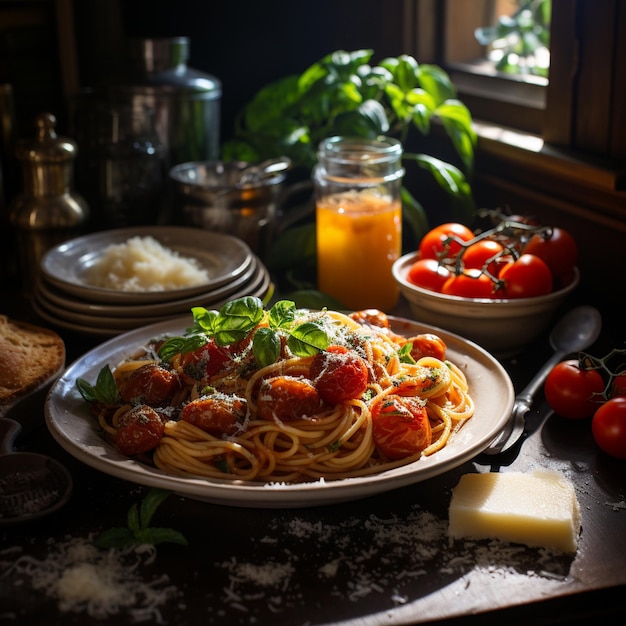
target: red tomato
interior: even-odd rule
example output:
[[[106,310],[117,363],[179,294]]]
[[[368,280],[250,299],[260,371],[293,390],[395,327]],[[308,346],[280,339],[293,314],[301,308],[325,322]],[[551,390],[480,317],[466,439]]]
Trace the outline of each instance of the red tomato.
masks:
[[[623,373],[616,376],[613,380],[611,384],[610,394],[611,398],[616,397],[626,396],[626,373]]]
[[[157,446],[163,436],[164,430],[163,422],[155,410],[146,405],[139,405],[122,415],[118,424],[118,429],[115,436],[115,441],[118,448],[124,455],[131,456],[147,452]]]
[[[548,265],[555,279],[562,279],[571,275],[578,258],[578,248],[576,242],[569,232],[563,229],[554,227],[545,234],[536,234],[531,237],[525,247],[524,252],[538,256]]]
[[[218,346],[212,338],[202,347],[184,356],[184,370],[187,375],[196,380],[201,380],[209,378],[221,370],[224,366],[231,358],[231,354],[226,347]]]
[[[319,394],[310,380],[289,376],[278,376],[262,381],[257,400],[257,414],[262,419],[284,421],[291,421],[312,416],[319,412],[321,403]]]
[[[417,286],[434,291],[440,292],[445,282],[451,277],[451,272],[446,268],[439,264],[438,260],[431,258],[420,259],[412,264],[407,275],[407,280]]]
[[[546,400],[555,413],[569,419],[584,419],[592,416],[603,401],[602,394],[605,387],[605,383],[600,373],[593,369],[581,369],[579,361],[575,359],[571,359],[560,362],[552,369],[545,380],[544,389]]]
[[[443,286],[441,292],[445,294],[469,298],[495,298],[494,290],[495,284],[488,276],[484,274],[478,269],[466,269],[463,274],[457,275],[452,275]]]
[[[432,442],[432,432],[426,410],[416,398],[390,395],[374,406],[372,414],[373,437],[375,445],[386,457],[393,460],[406,458],[422,451]]]
[[[452,240],[444,244],[450,237],[454,237],[462,241],[468,241],[474,238],[474,233],[467,227],[459,223],[447,223],[436,227],[431,230],[425,235],[420,243],[419,250],[422,259],[437,259],[443,256],[454,257],[462,247],[456,241]]]
[[[505,283],[501,295],[506,298],[520,298],[535,297],[552,293],[553,279],[551,271],[543,260],[534,255],[524,253],[517,260],[507,264],[500,270],[499,277]]]
[[[330,346],[327,351],[318,353],[312,361],[310,369],[310,376],[322,400],[332,405],[341,403],[361,397],[367,388],[368,378],[368,368],[364,360],[357,355],[340,346]]]
[[[245,400],[234,395],[218,394],[214,394],[198,398],[189,402],[181,411],[181,418],[208,433],[218,437],[224,434],[234,434],[244,422],[247,406]]]
[[[408,338],[406,343],[412,343],[411,356],[416,361],[425,356],[433,357],[444,361],[447,347],[444,341],[437,335],[430,333],[424,333]]]
[[[466,248],[462,255],[463,264],[465,268],[472,268],[483,269],[486,265],[488,261],[503,251],[503,247],[499,242],[492,240],[486,239],[477,242]],[[487,268],[493,275],[497,275],[496,262],[491,262]]]
[[[177,374],[156,364],[152,363],[135,369],[126,379],[118,382],[121,397],[124,402],[131,402],[137,404],[145,404],[155,407],[164,405],[180,388],[180,381]]]
[[[594,439],[598,445],[603,451],[612,456],[621,459],[626,459],[626,397],[616,397],[609,400],[597,409],[592,420],[592,431]]]

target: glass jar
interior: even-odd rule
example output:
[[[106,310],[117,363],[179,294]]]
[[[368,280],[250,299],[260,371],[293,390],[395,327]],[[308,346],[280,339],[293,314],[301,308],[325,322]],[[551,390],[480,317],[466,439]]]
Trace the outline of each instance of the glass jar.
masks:
[[[401,187],[404,170],[401,164],[402,148],[400,141],[385,137],[373,140],[363,138],[333,137],[321,142],[318,152],[318,163],[312,172],[315,186],[318,290],[333,297],[349,309],[376,308],[388,312],[398,303],[399,291],[391,272],[392,264],[401,256],[402,232]]]

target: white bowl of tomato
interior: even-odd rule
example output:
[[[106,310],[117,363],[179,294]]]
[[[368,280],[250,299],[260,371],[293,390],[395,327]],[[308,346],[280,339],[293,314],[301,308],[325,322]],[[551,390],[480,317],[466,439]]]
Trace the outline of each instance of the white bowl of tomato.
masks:
[[[492,353],[507,355],[521,351],[550,327],[553,315],[579,283],[580,275],[577,266],[577,247],[571,235],[562,229],[521,223],[519,228],[515,220],[508,218],[493,228],[477,233],[460,224],[444,224],[429,231],[422,240],[418,250],[404,255],[393,264],[392,273],[416,320],[454,332],[477,343]]]

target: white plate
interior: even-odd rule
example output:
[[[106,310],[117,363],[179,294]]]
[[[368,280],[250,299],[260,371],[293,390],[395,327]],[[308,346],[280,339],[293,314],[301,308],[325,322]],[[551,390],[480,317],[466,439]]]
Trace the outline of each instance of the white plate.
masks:
[[[100,436],[96,422],[76,388],[76,378],[81,377],[94,382],[102,366],[108,362],[112,366],[135,353],[138,347],[163,334],[181,334],[190,323],[190,318],[186,317],[136,330],[108,341],[93,350],[71,365],[50,390],[45,405],[46,422],[51,433],[61,446],[82,462],[109,475],[148,486],[161,487],[198,500],[234,506],[272,508],[306,507],[355,500],[425,480],[457,467],[482,452],[503,427],[511,412],[514,400],[514,390],[510,378],[502,366],[488,353],[478,346],[446,331],[407,320],[393,319],[395,330],[407,335],[430,331],[438,334],[448,345],[448,358],[460,366],[467,376],[476,408],[474,415],[442,450],[408,465],[371,476],[333,481],[320,481],[287,485],[269,485],[174,476],[124,456]]]
[[[151,323],[150,318],[132,317],[123,317],[107,319],[94,317],[78,320],[74,317],[63,312],[59,312],[50,307],[47,302],[35,293],[31,303],[34,310],[42,319],[58,327],[84,334],[103,337],[114,337],[132,330],[137,329]],[[271,282],[271,278],[268,271],[262,266],[255,273],[254,277],[234,292],[223,294],[221,298],[214,300],[210,297],[204,297],[197,300],[193,306],[204,306],[208,308],[218,308],[228,301],[246,295],[251,295],[263,299],[267,293]],[[159,317],[157,323],[180,318],[183,313],[182,310],[174,313],[165,314]],[[183,308],[189,322],[191,322],[189,315],[191,306]]]
[[[39,280],[34,289],[35,298],[51,312],[59,314],[63,318],[82,323],[81,317],[87,316],[91,319],[102,318],[139,318],[143,319],[159,316],[161,320],[174,317],[188,313],[193,306],[205,306],[213,302],[219,302],[237,292],[266,270],[256,256],[252,256],[252,261],[245,271],[233,280],[208,291],[171,301],[141,304],[110,304],[85,302],[62,292],[53,285],[44,280]],[[132,329],[152,322],[144,322],[143,324],[135,323]]]
[[[176,300],[216,288],[231,281],[244,272],[252,262],[252,254],[246,243],[236,237],[197,228],[168,226],[144,226],[98,232],[73,239],[56,246],[44,255],[41,262],[41,271],[44,278],[63,291],[88,301],[111,303],[128,303],[141,304]],[[133,236],[151,236],[164,246],[179,253],[182,257],[196,259],[200,266],[208,271],[209,282],[197,286],[165,291],[131,292],[94,287],[84,282],[85,271],[94,264],[109,245],[124,243]]]

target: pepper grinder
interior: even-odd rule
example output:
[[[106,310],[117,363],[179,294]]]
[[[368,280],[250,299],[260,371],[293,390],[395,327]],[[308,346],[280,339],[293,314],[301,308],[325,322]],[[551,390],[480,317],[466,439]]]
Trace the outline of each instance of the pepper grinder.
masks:
[[[22,140],[17,143],[16,155],[23,168],[23,193],[17,195],[9,207],[9,220],[14,229],[19,252],[23,291],[26,296],[31,296],[39,274],[41,260],[46,251],[58,244],[81,234],[86,224],[88,213],[88,206],[84,199],[73,191],[73,164],[77,149],[76,143],[67,138],[56,136],[56,117],[48,112],[36,116],[36,136],[34,140]]]

